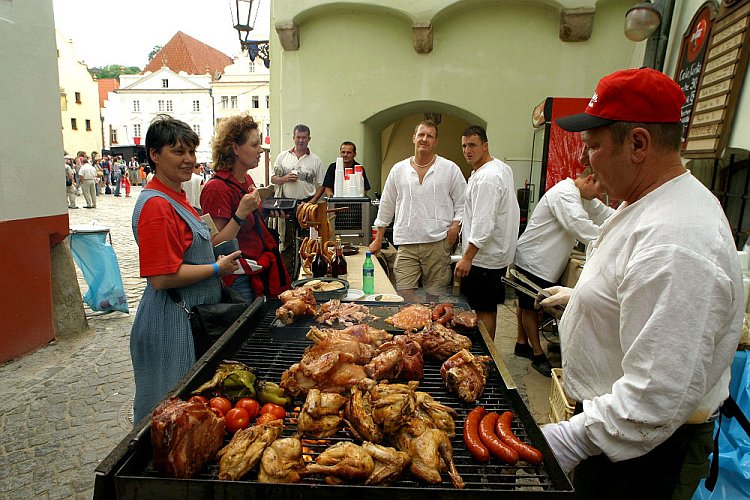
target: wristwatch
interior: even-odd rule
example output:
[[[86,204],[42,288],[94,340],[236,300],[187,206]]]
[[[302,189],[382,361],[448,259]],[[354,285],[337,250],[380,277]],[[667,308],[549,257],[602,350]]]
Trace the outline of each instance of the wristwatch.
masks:
[[[232,214],[232,218],[239,226],[243,226],[246,221],[245,219],[241,219],[234,213]]]

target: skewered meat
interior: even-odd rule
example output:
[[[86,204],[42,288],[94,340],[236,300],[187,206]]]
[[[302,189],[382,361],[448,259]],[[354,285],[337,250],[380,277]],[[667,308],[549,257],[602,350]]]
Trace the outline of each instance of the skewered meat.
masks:
[[[316,389],[310,389],[305,402],[299,414],[297,424],[297,428],[300,433],[312,436],[319,439],[333,436],[337,433],[343,421],[342,413],[343,407],[348,401],[346,397],[333,393],[322,393]]]
[[[301,474],[305,467],[302,455],[302,446],[299,438],[285,438],[274,441],[263,453],[258,476],[258,482],[263,483],[289,483],[300,482]]]
[[[363,367],[354,363],[355,357],[351,354],[338,351],[325,352],[320,357],[304,356],[300,362],[294,364],[282,374],[280,386],[292,395],[297,396],[303,393],[307,393],[311,388],[317,388],[324,392],[344,393],[348,387],[353,386],[366,377]]]
[[[408,337],[418,342],[421,346],[424,356],[440,361],[444,360],[463,349],[470,349],[472,345],[471,340],[467,337],[457,333],[453,330],[435,322],[431,322],[421,331],[408,333]]]
[[[474,356],[467,350],[463,349],[445,361],[441,368],[441,375],[446,386],[449,391],[457,395],[459,399],[465,402],[470,403],[478,399],[481,395],[483,391],[487,380],[488,370],[486,364],[492,361],[491,356]]]
[[[220,457],[218,479],[223,480],[237,480],[241,478],[251,470],[257,466],[265,449],[280,436],[283,429],[283,424],[281,420],[277,420],[265,424],[253,426],[245,429],[238,430],[227,445],[219,451],[218,456]]]
[[[457,328],[464,330],[473,330],[477,328],[477,314],[473,311],[454,311],[454,314],[451,320],[451,325]]]
[[[384,342],[390,341],[394,336],[384,330],[377,329],[365,324],[358,324],[346,328],[342,330],[338,330],[326,328],[321,329],[314,326],[310,329],[306,335],[308,339],[316,343],[320,342],[325,339],[332,336],[336,338],[353,337],[363,343],[378,347]]]
[[[315,463],[306,464],[306,474],[325,474],[327,482],[337,484],[336,480],[363,481],[370,477],[375,467],[373,459],[362,447],[346,440],[335,444],[324,451],[316,458]],[[328,479],[332,477],[333,481]]]
[[[176,478],[190,478],[202,469],[207,462],[215,457],[223,442],[225,427],[225,419],[216,415],[207,405],[197,401],[185,402],[173,397],[161,403],[153,412],[151,420],[151,439],[155,464],[157,469],[164,474]]]
[[[294,322],[297,317],[307,314],[311,315],[315,315],[316,311],[316,302],[313,293],[311,289],[302,287],[285,291],[278,296],[283,305],[276,310],[276,316],[283,324],[290,324]]]
[[[383,380],[369,390],[373,412],[373,419],[383,430],[384,434],[393,434],[410,419],[415,410],[416,404],[415,391],[419,384],[418,382],[412,381],[407,384],[390,384]]]
[[[415,417],[429,423],[429,426],[445,431],[450,438],[455,437],[455,420],[458,416],[457,412],[451,408],[436,401],[432,396],[424,392],[418,391],[415,393],[416,399],[416,408]]]
[[[378,353],[364,368],[368,376],[374,380],[392,379],[415,380],[423,378],[424,364],[420,344],[403,335],[399,335],[392,341],[382,344],[378,350]]]
[[[383,485],[391,483],[398,478],[406,467],[410,464],[411,460],[408,454],[391,447],[386,447],[366,441],[362,444],[362,448],[372,457],[375,466],[373,471],[365,483],[365,485]]]
[[[361,440],[379,443],[383,440],[383,435],[381,429],[375,422],[372,415],[373,413],[369,391],[364,390],[359,387],[353,387],[351,390],[351,395],[344,411],[344,418],[352,433],[356,437]]]
[[[438,429],[430,428],[420,419],[414,418],[399,430],[395,438],[396,447],[400,450],[406,452],[411,458],[410,471],[417,477],[431,484],[442,482],[441,472],[447,470],[455,488],[464,488],[464,483],[454,466],[452,445],[446,432]]]
[[[407,331],[419,329],[424,327],[431,321],[432,315],[432,308],[419,304],[412,304],[402,309],[396,314],[385,319],[385,322],[399,328]]]
[[[367,306],[351,302],[342,302],[337,299],[332,299],[321,306],[316,316],[316,322],[331,325],[337,323],[351,326],[357,323],[362,323],[369,319],[375,319],[375,316],[371,315]]]

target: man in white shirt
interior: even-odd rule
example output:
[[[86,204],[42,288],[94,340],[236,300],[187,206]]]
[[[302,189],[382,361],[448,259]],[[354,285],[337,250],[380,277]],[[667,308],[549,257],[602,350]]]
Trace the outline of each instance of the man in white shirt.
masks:
[[[479,320],[483,322],[491,338],[495,338],[497,306],[505,301],[505,286],[501,280],[513,259],[520,222],[520,211],[515,193],[512,169],[506,164],[490,155],[486,132],[482,127],[474,125],[467,128],[463,133],[461,141],[464,156],[473,168],[464,197],[464,210],[462,226],[462,256],[455,268],[455,276],[461,279],[461,295],[466,298],[472,309],[476,311]]]
[[[601,79],[585,113],[556,120],[563,129],[580,132],[583,141],[582,164],[591,166],[603,188],[611,197],[624,201],[602,226],[599,236],[589,246],[586,264],[574,290],[552,287],[553,296],[542,301],[543,306],[568,302],[560,324],[565,392],[579,403],[577,413],[569,420],[541,427],[564,472],[574,470],[573,482],[578,498],[689,498],[702,476],[707,474],[713,426],[712,417],[728,394],[729,370],[738,343],[744,310],[742,275],[732,231],[716,197],[683,167],[680,156],[681,134],[680,116],[685,97],[679,86],[668,76],[649,68],[618,71]]]
[[[592,170],[589,166],[574,179],[568,178],[559,182],[547,191],[537,204],[525,230],[518,240],[515,253],[515,264],[518,271],[543,288],[553,286],[560,278],[567,264],[576,239],[586,245],[598,236],[600,226],[614,211],[596,198],[599,189]],[[517,311],[517,341],[514,352],[518,356],[530,358],[533,368],[544,376],[551,377],[551,366],[541,347],[539,336],[538,314],[533,298],[519,293]]]
[[[86,203],[85,208],[96,208],[97,200],[96,194],[97,186],[97,171],[89,162],[88,155],[84,155],[80,159],[82,163],[79,172],[80,184]]]
[[[298,124],[293,131],[294,148],[281,152],[275,159],[271,183],[277,187],[276,197],[291,198],[301,201],[316,202],[324,191],[323,184],[325,173],[321,159],[309,150],[309,143],[311,139],[310,128],[303,124]],[[293,238],[295,231],[282,220],[279,225],[279,231],[282,244],[282,251],[286,248],[294,248]]]
[[[418,123],[412,139],[415,146],[415,155],[393,165],[385,183],[376,221],[377,233],[370,245],[370,251],[375,254],[380,250],[386,227],[395,219],[393,232],[394,244],[399,246],[394,270],[397,291],[407,302],[418,302],[416,291],[421,279],[428,301],[438,301],[439,295],[444,292],[451,279],[450,262],[450,253],[457,239],[463,214],[463,198],[466,182],[458,166],[451,161],[436,155],[435,150],[438,143],[438,127],[431,119]]]
[[[190,180],[182,183],[181,187],[185,191],[187,199],[191,205],[198,213],[202,215],[202,212],[200,202],[200,198],[203,182],[203,177],[200,172],[200,163],[193,166],[193,172]]]

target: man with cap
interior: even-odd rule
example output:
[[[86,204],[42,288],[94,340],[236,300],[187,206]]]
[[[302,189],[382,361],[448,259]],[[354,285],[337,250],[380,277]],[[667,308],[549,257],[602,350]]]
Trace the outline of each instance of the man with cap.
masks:
[[[565,392],[578,402],[575,414],[570,420],[544,426],[542,431],[565,472],[573,471],[573,483],[578,498],[690,498],[701,477],[707,476],[714,415],[728,394],[729,370],[738,341],[743,317],[743,293],[741,271],[730,226],[716,197],[682,166],[680,155],[681,132],[680,113],[685,97],[677,83],[658,71],[646,68],[618,71],[601,79],[585,113],[556,120],[563,129],[580,132],[583,141],[582,164],[591,167],[608,196],[623,202],[614,214],[602,225],[600,235],[589,245],[587,261],[575,289],[549,288],[553,295],[540,303],[545,306],[567,303],[560,325]]]

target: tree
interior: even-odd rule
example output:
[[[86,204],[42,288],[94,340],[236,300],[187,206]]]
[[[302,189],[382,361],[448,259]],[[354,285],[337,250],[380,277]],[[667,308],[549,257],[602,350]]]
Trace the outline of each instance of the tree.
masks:
[[[153,58],[163,47],[160,45],[155,45],[151,52],[149,53],[148,58],[149,63]]]
[[[98,69],[94,74],[98,79],[117,78],[122,74],[136,74],[140,73],[141,69],[135,66],[125,67],[115,64],[111,64]]]

